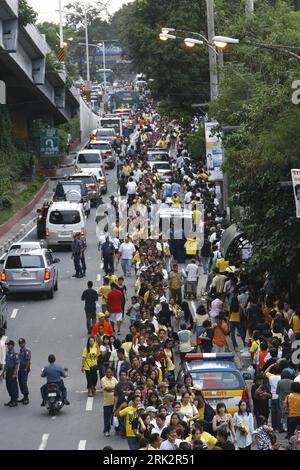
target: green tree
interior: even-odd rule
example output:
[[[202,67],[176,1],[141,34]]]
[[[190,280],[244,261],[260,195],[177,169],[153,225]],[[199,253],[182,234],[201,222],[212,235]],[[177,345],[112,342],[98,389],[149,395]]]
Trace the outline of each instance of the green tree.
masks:
[[[27,26],[27,24],[33,24],[36,22],[37,18],[37,14],[32,7],[29,6],[27,0],[19,0],[19,22],[20,26]]]
[[[271,272],[279,279],[295,285],[299,271],[300,249],[300,225],[295,216],[294,194],[291,188],[282,188],[279,182],[291,180],[290,171],[292,167],[300,168],[298,123],[300,118],[300,108],[292,103],[292,82],[299,77],[299,61],[294,59],[281,49],[273,46],[280,45],[291,46],[296,53],[300,52],[294,44],[300,44],[300,32],[299,28],[300,14],[293,2],[280,0],[273,2],[265,0],[257,0],[255,14],[251,18],[241,15],[238,4],[236,12],[232,9],[234,2],[218,0],[216,14],[219,34],[240,37],[240,45],[228,48],[225,54],[225,77],[222,83],[220,96],[210,107],[210,115],[218,120],[222,126],[237,126],[237,130],[224,135],[224,140],[226,160],[224,166],[230,178],[232,205],[241,208],[237,222],[243,226],[253,246],[253,255],[248,264],[248,268],[255,272]],[[256,48],[246,43],[250,41],[272,47],[270,48]]]

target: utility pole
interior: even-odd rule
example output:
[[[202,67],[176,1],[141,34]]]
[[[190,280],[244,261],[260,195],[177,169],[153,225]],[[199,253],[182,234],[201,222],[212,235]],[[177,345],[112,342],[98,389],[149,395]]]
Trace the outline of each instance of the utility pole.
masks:
[[[63,15],[62,4],[62,0],[59,0],[59,11],[58,9],[59,15],[59,32],[60,46],[57,55],[60,62],[64,62],[65,58],[64,42],[63,25]]]
[[[245,6],[246,12],[246,16],[250,17],[251,16],[254,14],[254,0],[246,0],[246,4]]]
[[[87,71],[87,81],[89,84],[90,80],[90,68],[89,51],[89,47],[88,28],[88,24],[87,13],[87,9],[85,9],[85,31],[86,49],[86,53]]]
[[[209,55],[210,77],[211,99],[213,102],[218,96],[219,91],[218,88],[218,83],[217,60],[217,53],[212,49],[214,48],[209,47]],[[208,42],[212,42],[213,38],[215,35],[214,12],[214,0],[206,0],[207,6],[207,15],[208,37]]]

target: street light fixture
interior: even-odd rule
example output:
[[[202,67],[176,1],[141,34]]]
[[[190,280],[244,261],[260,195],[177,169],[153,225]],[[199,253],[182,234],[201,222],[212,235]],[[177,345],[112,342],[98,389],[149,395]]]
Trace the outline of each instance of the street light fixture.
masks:
[[[187,47],[193,48],[196,45],[203,45],[204,43],[204,41],[192,38],[186,38],[185,37],[184,42]]]
[[[165,34],[168,34],[169,32],[173,32],[176,30],[173,28],[162,28],[161,32]]]
[[[229,44],[239,44],[239,39],[222,36],[215,36],[212,41],[213,45],[221,49],[223,49]]]
[[[167,41],[169,39],[176,39],[177,37],[178,36],[167,34],[169,33],[161,33],[159,36],[162,41]]]

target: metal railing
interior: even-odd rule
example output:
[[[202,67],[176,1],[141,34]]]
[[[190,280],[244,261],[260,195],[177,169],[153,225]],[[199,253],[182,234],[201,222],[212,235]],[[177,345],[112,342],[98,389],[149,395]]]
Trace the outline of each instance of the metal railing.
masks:
[[[22,237],[26,235],[26,234],[36,223],[37,217],[36,217],[30,221],[22,227],[19,231],[4,242],[0,247],[0,259],[7,252],[12,244],[18,242]]]

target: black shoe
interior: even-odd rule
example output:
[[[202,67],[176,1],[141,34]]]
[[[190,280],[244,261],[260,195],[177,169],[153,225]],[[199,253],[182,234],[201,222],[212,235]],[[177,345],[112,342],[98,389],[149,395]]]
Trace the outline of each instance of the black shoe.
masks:
[[[70,405],[70,402],[66,399],[65,398],[64,403],[67,407],[68,406]]]
[[[4,406],[10,406],[10,405],[12,402],[12,400],[8,401],[10,402],[4,404]]]
[[[12,407],[17,407],[18,405],[18,403],[16,402],[12,402],[7,406]]]
[[[25,399],[25,397],[23,397],[23,399],[18,400],[18,403],[23,403]]]
[[[79,275],[75,274],[71,276],[73,277],[71,278],[75,278],[78,277],[78,276]]]
[[[45,407],[45,403],[46,405],[45,401],[43,401],[40,406],[43,407]]]
[[[77,278],[83,278],[84,277],[83,274],[79,274],[79,275],[75,277]]]
[[[27,398],[26,397],[23,401],[23,405],[28,405],[29,403],[29,399]]]

